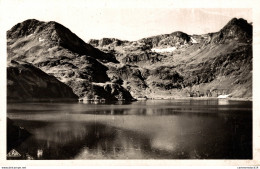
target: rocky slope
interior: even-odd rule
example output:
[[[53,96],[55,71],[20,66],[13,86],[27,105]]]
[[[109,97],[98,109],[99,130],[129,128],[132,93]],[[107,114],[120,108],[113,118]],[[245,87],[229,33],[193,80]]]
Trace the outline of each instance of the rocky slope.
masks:
[[[177,32],[145,38],[137,41],[122,41],[115,39],[110,39],[106,38],[99,40],[90,40],[89,43],[103,51],[113,53],[116,57],[124,66],[110,67],[108,73],[124,81],[124,85],[131,93],[134,97],[145,96],[153,98],[165,98],[191,96],[217,96],[221,94],[229,94],[233,97],[252,98],[252,25],[243,19],[234,18],[218,32],[201,35],[188,35],[182,32]]]
[[[252,98],[252,25],[245,20],[234,18],[218,32],[201,35],[189,35],[181,31],[141,39],[137,41],[133,41],[121,40],[113,38],[105,38],[98,40],[93,39],[87,44],[68,29],[61,25],[55,22],[42,22],[35,20],[27,20],[16,25],[7,32],[7,44],[8,60],[25,61],[31,63],[46,73],[55,77],[59,80],[72,88],[74,93],[80,98],[103,98],[109,100],[132,100],[132,97],[165,98],[169,98],[197,96],[206,96],[215,97],[221,94],[229,94],[233,97]]]

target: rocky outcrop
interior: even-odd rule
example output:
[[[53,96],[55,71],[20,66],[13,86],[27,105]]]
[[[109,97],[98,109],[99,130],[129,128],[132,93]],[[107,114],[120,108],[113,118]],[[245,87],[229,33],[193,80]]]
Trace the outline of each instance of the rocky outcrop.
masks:
[[[147,38],[142,38],[144,39],[139,40],[139,42],[144,43],[147,45],[149,45],[151,48],[161,46],[178,46],[183,45],[189,42],[190,42],[190,36],[185,33],[178,31],[179,32],[174,32],[170,34],[167,34],[155,36]]]
[[[107,84],[99,85],[94,85],[93,88],[95,92],[95,94],[106,100],[112,101],[123,100],[128,101],[132,101],[133,99],[132,95],[130,94],[128,90],[127,90],[119,84],[115,83],[111,83]]]
[[[125,43],[127,43],[130,41],[124,41],[114,38],[103,38],[99,40],[95,39],[90,39],[88,43],[95,47],[101,47],[109,45],[115,46],[119,46]]]
[[[158,53],[149,51],[145,51],[145,52],[136,53],[132,53],[126,54],[122,60],[121,59],[122,63],[129,64],[135,64],[139,65],[142,64],[146,64],[151,63],[151,64],[161,61],[165,56]]]
[[[153,93],[155,89],[167,90],[174,89],[181,89],[183,86],[183,77],[176,71],[175,67],[169,66],[161,66],[151,69],[140,68],[139,66],[123,65],[125,66],[114,68],[116,67],[109,67],[109,69],[108,73],[110,77],[112,77],[118,81],[122,81],[123,82],[123,86],[136,98],[141,96],[145,96],[148,94]]]
[[[54,77],[47,74],[30,64],[25,62],[17,62],[12,60],[8,65],[7,70],[7,101],[36,101],[59,100],[77,100],[78,97],[73,93],[71,88],[59,81]]]

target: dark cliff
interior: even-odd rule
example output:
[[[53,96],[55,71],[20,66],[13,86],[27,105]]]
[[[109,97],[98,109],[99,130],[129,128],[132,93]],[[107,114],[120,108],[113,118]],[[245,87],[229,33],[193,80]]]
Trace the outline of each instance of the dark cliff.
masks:
[[[63,100],[77,100],[78,97],[74,94],[71,88],[59,81],[54,77],[47,74],[30,64],[25,62],[17,62],[12,60],[8,65],[7,70],[7,100],[10,101],[18,100],[23,101],[34,101]]]

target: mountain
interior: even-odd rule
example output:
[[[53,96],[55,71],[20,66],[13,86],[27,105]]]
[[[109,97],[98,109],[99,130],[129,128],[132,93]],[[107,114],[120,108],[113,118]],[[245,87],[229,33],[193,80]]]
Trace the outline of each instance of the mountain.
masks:
[[[220,31],[201,35],[189,35],[180,31],[141,39],[137,41],[122,41],[114,39],[109,40],[106,38],[99,40],[90,40],[89,43],[103,51],[114,54],[119,61],[125,65],[109,69],[109,73],[123,80],[126,88],[130,89],[131,94],[136,97],[140,96],[146,96],[152,98],[166,98],[190,96],[216,96],[224,93],[229,94],[233,97],[244,98],[252,98],[252,25],[242,18],[232,18]],[[102,43],[105,39],[106,43]]]
[[[113,54],[103,52],[86,43],[68,29],[60,24],[52,21],[50,22],[42,22],[32,19],[17,24],[8,31],[7,32],[7,46],[8,60],[26,62],[30,63],[44,72],[55,77],[60,81],[72,88],[74,93],[80,98],[86,97],[91,98],[95,97],[96,95],[109,100],[117,100],[119,99],[132,100],[130,93],[117,83],[112,83],[106,73],[108,69],[105,64],[110,63],[118,63],[118,62]],[[25,96],[20,93],[22,98]]]
[[[60,24],[55,22],[42,22],[32,19],[17,24],[7,32],[7,44],[8,60],[27,62],[33,65],[49,75],[56,77],[58,80],[72,88],[73,92],[80,98],[87,98],[100,97],[109,100],[131,100],[138,97],[159,98],[172,98],[202,96],[215,97],[221,94],[229,94],[233,97],[240,98],[252,98],[252,25],[245,20],[235,18],[229,21],[220,31],[201,35],[189,35],[183,32],[179,31],[168,34],[149,37],[134,41],[121,40],[114,38],[93,39],[86,43],[69,30]]]
[[[61,53],[67,54],[71,57],[76,57],[72,54],[82,55],[86,55],[91,56],[104,62],[117,62],[114,56],[110,54],[104,53],[88,44],[87,44],[68,29],[62,25],[56,22],[41,22],[34,19],[30,19],[18,24],[11,28],[11,30],[7,31],[8,47],[10,46],[12,51],[9,57],[14,58],[24,57],[18,55],[26,55],[26,57],[31,57],[31,61],[34,61],[40,58],[47,57],[59,57],[53,54],[57,53],[58,56]],[[17,48],[23,48],[23,50],[17,50]]]

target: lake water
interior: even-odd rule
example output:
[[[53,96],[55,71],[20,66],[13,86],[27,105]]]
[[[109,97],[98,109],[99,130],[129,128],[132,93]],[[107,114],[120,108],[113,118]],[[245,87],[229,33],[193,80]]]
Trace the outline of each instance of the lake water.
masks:
[[[28,154],[35,159],[252,159],[252,102],[221,100],[213,99],[211,100],[156,100],[140,101],[127,104],[118,103],[112,104],[68,103],[8,103],[7,108],[7,116],[14,121],[14,124],[23,127],[32,134],[30,136],[16,144],[8,147],[8,151],[14,148],[22,155]]]

